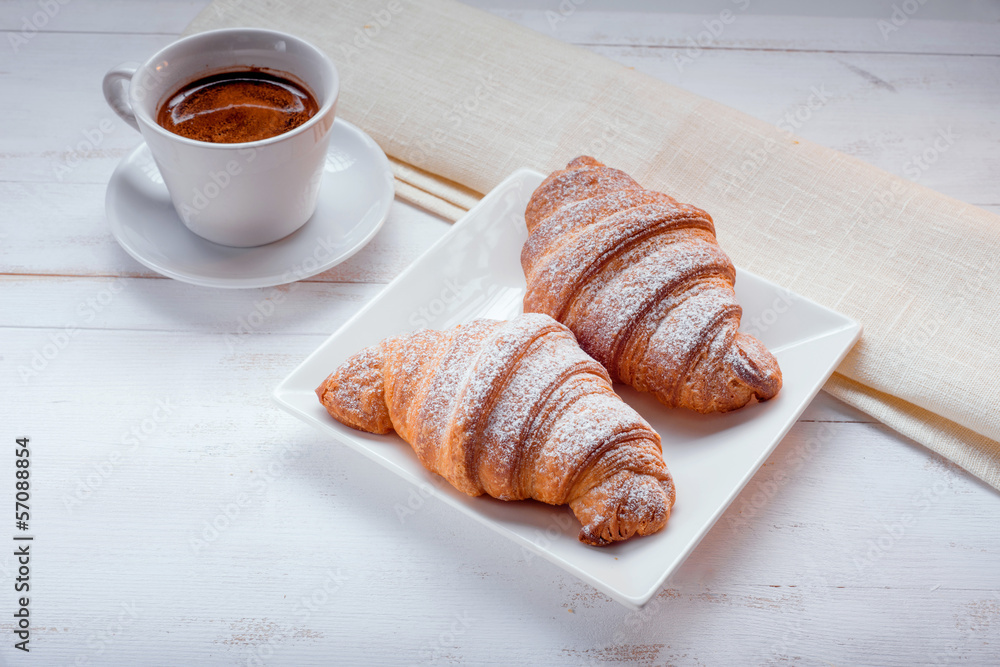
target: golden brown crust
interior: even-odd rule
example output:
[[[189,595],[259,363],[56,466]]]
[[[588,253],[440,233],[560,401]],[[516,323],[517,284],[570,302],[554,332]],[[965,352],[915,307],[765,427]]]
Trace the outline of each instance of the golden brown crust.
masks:
[[[546,178],[533,195],[524,214],[530,235],[520,255],[527,282],[524,311],[549,314],[572,329],[582,348],[606,367],[612,379],[655,394],[662,403],[706,412],[735,410],[755,398],[764,401],[776,395],[781,386],[781,373],[775,358],[758,340],[738,330],[742,312],[734,293],[735,268],[717,243],[712,218],[699,208],[678,202],[666,194],[646,190],[624,172],[607,167],[592,157],[580,156]]]
[[[445,331],[423,331],[386,340],[351,357],[322,383],[316,394],[332,416],[351,427],[382,434],[393,428],[414,450],[423,465],[469,495],[487,494],[505,501],[532,498],[552,505],[568,504],[583,524],[580,540],[598,546],[657,531],[666,524],[674,499],[673,481],[662,459],[659,437],[637,413],[614,393],[606,370],[578,347],[571,331],[548,316],[536,314],[506,322],[479,320]]]

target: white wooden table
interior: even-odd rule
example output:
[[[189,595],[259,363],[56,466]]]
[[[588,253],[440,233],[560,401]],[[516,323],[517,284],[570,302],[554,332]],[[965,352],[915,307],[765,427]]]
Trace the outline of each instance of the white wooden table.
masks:
[[[576,664],[998,664],[1000,655],[1000,493],[865,416],[822,393],[708,536],[644,611],[633,612],[436,501],[421,501],[392,474],[277,410],[268,395],[280,379],[447,229],[448,224],[398,201],[378,238],[350,261],[291,290],[275,315],[251,335],[236,336],[267,290],[206,290],[159,277],[132,260],[111,238],[104,215],[104,189],[114,167],[140,140],[104,106],[99,83],[106,68],[145,57],[175,38],[205,0],[148,3],[22,0],[0,4],[0,199],[0,366],[4,375],[0,499],[13,498],[15,437],[32,438],[30,654],[15,650],[14,541],[0,549],[0,662],[31,665]],[[718,3],[705,15],[611,13],[552,0],[531,12],[482,4],[498,13],[774,123],[790,115],[800,134],[975,205],[1000,212],[1000,23],[940,20],[944,9],[929,4],[884,37],[876,19],[891,20],[889,3],[863,18],[795,18],[742,11],[743,2]],[[727,6],[735,18],[709,40],[698,34]],[[942,131],[955,139],[922,168],[913,159],[929,151]],[[815,89],[827,99],[817,108],[804,107]],[[0,541],[10,541],[16,530],[7,516]],[[401,522],[397,509],[409,502],[417,510]]]

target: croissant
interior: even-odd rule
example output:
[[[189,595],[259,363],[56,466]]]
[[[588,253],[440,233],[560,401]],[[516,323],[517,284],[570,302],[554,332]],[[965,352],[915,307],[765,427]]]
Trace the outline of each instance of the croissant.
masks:
[[[703,413],[738,409],[755,397],[761,402],[777,395],[783,379],[775,357],[756,338],[738,331],[742,310],[734,295],[735,267],[717,243],[712,218],[699,208],[678,202],[668,195],[644,189],[625,173],[584,155],[548,176],[531,196],[525,214],[529,235],[520,256],[527,283],[524,312],[546,313],[571,328],[583,349],[606,367],[612,379],[651,393],[669,407],[683,406]]]
[[[356,354],[336,369],[315,392],[332,417],[355,429],[382,434],[395,430],[413,449],[422,465],[445,478],[457,489],[474,497],[484,493],[502,500],[532,499],[555,505],[568,504],[583,526],[578,538],[584,543],[599,546],[658,531],[666,524],[675,498],[674,484],[661,455],[660,438],[644,419],[614,393],[606,370],[578,347],[571,331],[548,316],[533,313],[507,322],[481,319],[444,331],[425,330],[387,339]]]

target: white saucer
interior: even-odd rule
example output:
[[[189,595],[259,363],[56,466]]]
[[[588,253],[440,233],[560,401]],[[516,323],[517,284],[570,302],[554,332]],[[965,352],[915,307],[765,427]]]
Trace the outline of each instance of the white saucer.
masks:
[[[136,260],[162,275],[197,285],[228,288],[254,288],[285,284],[317,274],[342,262],[359,250],[375,235],[385,221],[394,196],[393,176],[386,156],[374,140],[355,126],[338,118],[333,128],[316,212],[302,228],[277,242],[253,248],[236,248],[215,244],[196,235],[185,227],[172,205],[166,188],[146,145],[140,145],[118,165],[109,183],[106,198],[106,210],[112,233],[121,246]]]

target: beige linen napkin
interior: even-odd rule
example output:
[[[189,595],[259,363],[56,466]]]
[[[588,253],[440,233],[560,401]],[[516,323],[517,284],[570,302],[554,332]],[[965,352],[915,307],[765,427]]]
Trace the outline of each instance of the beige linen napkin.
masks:
[[[369,132],[393,159],[399,195],[453,220],[519,166],[551,171],[579,154],[589,154],[628,172],[648,188],[659,189],[708,210],[715,220],[721,245],[738,265],[857,319],[865,326],[863,338],[824,388],[965,468],[1000,489],[1000,351],[995,338],[1000,320],[1000,217],[949,198],[837,152],[794,137],[777,128],[598,56],[450,0],[361,0],[349,3],[314,0],[215,0],[189,27],[188,32],[231,26],[259,26],[291,31],[321,46],[334,59],[342,75],[341,115]]]

